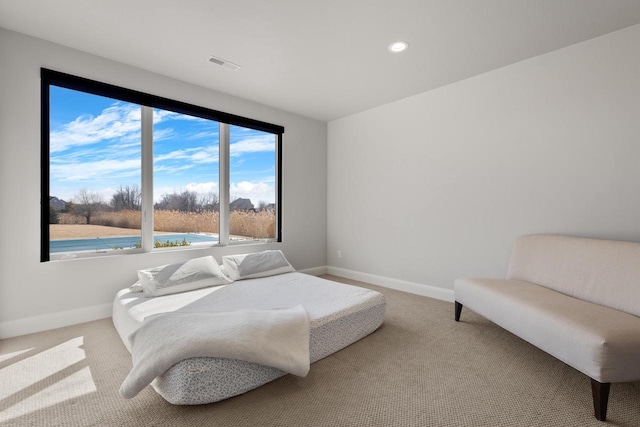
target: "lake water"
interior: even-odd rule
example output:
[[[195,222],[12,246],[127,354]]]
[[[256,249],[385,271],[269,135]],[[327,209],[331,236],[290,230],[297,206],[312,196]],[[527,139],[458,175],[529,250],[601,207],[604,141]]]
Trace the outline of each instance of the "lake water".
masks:
[[[77,239],[50,240],[50,253],[70,252],[96,250],[109,250],[117,247],[125,249],[135,247],[136,244],[141,242],[141,236],[126,236],[122,237],[89,238]],[[218,237],[200,234],[184,233],[176,234],[164,234],[154,236],[154,240],[164,242],[168,241],[173,242],[182,242],[183,239],[190,243],[214,243],[219,241]]]

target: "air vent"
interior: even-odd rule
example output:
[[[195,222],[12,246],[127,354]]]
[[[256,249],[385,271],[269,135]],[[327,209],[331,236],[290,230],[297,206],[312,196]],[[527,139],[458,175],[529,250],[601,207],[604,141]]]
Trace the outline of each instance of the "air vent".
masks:
[[[218,57],[213,56],[209,56],[209,61],[216,64],[221,66],[235,71],[241,68],[241,66],[231,62]]]

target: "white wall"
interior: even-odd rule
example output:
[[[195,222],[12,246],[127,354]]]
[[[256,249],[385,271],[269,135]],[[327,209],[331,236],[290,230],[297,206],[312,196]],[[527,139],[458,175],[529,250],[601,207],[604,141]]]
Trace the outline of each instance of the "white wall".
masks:
[[[326,265],[326,124],[182,82],[13,32],[0,29],[0,338],[87,319],[100,315],[109,315],[108,309],[116,291],[134,282],[137,269],[212,253],[219,261],[223,254],[248,252],[271,248],[282,249],[295,268],[304,269]],[[43,263],[39,263],[40,218],[40,66],[259,120],[285,126],[283,161],[283,244],[259,245],[121,256]]]
[[[360,272],[411,283],[452,290],[454,278],[464,276],[504,277],[514,238],[525,233],[555,233],[635,241],[640,240],[640,26],[636,26],[371,110],[328,123],[328,270]]]

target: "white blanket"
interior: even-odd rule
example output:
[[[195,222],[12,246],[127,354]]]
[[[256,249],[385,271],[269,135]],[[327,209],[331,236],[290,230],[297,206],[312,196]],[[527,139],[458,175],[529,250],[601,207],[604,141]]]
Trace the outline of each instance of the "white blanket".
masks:
[[[123,397],[129,399],[134,397],[143,389],[177,362],[191,357],[212,357],[236,359],[273,367],[298,376],[306,376],[310,368],[309,349],[309,318],[302,305],[291,308],[260,310],[242,310],[227,312],[178,312],[157,314],[146,318],[142,326],[129,337],[132,352],[133,368],[121,386],[120,393]]]

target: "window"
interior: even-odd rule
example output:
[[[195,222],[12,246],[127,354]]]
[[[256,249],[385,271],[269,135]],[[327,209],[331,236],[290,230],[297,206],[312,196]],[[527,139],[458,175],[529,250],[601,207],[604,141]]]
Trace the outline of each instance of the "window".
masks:
[[[282,127],[53,71],[42,69],[42,221],[41,261],[127,252],[146,252],[166,248],[223,245],[262,241],[281,241],[280,199]]]

